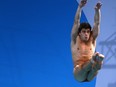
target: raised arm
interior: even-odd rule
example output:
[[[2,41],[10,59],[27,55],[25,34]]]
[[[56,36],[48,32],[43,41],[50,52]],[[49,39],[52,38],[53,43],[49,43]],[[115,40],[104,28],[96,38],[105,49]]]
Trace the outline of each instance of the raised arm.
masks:
[[[80,4],[78,6],[74,20],[74,23],[72,28],[71,37],[71,42],[74,43],[76,42],[76,40],[78,29],[80,25],[81,12],[82,8],[87,2],[87,0],[81,0]]]
[[[100,9],[102,5],[101,2],[98,2],[95,7],[95,13],[94,20],[94,24],[92,32],[93,32],[93,36],[94,40],[96,39],[100,31],[100,23],[101,17],[101,13]]]

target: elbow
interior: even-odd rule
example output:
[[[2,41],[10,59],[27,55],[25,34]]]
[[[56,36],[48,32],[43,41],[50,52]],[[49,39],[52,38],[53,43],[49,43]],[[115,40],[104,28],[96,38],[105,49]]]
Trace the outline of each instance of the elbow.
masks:
[[[100,22],[97,22],[96,25],[99,26],[100,24]]]
[[[100,24],[100,21],[96,21],[95,24],[97,26],[101,25]]]
[[[74,24],[80,24],[80,21],[76,19],[74,20]]]

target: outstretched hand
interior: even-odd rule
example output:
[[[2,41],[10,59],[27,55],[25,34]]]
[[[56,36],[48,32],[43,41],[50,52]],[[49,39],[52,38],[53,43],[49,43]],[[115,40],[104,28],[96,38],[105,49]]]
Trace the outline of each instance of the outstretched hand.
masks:
[[[86,6],[85,5],[87,2],[87,0],[81,0],[80,5],[80,7]]]
[[[101,2],[98,2],[95,7],[96,10],[99,10],[101,8],[102,4]]]

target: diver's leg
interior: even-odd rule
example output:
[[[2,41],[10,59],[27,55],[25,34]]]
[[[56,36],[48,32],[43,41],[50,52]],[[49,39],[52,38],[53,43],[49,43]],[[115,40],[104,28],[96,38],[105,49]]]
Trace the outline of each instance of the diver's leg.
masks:
[[[75,79],[81,82],[85,81],[87,79],[88,73],[91,69],[93,64],[91,61],[89,61],[85,63],[82,67],[78,65],[74,68],[74,75]]]
[[[100,70],[103,62],[104,56],[101,54],[97,54],[95,58],[95,62],[88,75],[87,80],[90,81],[97,75],[98,71],[99,70]]]

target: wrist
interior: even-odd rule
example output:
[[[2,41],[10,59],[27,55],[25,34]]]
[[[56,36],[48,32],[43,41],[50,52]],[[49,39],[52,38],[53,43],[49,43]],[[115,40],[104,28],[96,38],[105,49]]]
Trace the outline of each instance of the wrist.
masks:
[[[83,7],[80,3],[79,6],[81,9]]]

